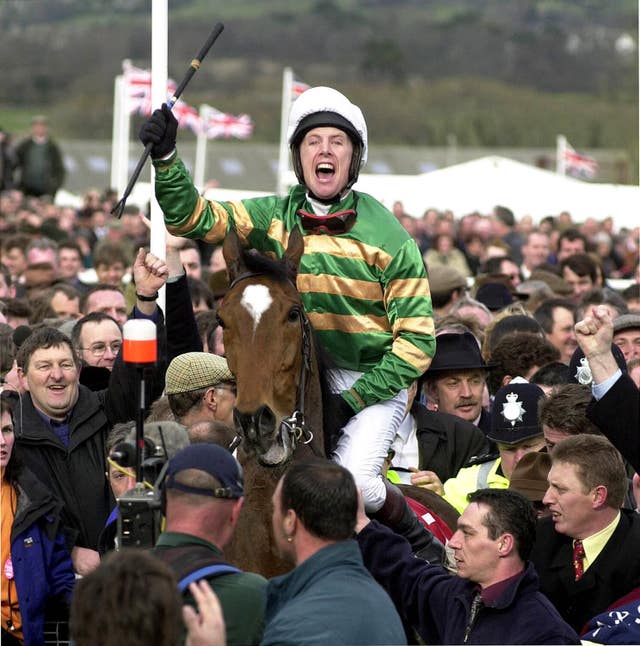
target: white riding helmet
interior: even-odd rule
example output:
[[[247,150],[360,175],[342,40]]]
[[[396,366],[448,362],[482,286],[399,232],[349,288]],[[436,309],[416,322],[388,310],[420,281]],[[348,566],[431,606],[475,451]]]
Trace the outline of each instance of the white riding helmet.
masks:
[[[305,184],[299,154],[299,144],[306,133],[312,128],[324,126],[331,126],[341,129],[349,135],[354,145],[354,151],[349,174],[348,188],[356,182],[360,170],[366,162],[368,149],[367,134],[367,127],[361,109],[349,101],[343,94],[332,88],[320,86],[312,88],[302,93],[294,102],[290,113],[287,137],[292,153],[294,171],[300,183]]]

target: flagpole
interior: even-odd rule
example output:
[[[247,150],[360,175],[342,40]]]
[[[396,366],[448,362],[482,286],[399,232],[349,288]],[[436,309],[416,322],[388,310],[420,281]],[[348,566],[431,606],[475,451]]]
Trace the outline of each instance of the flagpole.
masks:
[[[567,140],[564,135],[557,135],[556,142],[556,173],[565,176],[566,174],[566,158]]]
[[[167,102],[167,81],[168,73],[167,69],[168,33],[168,0],[153,0],[152,5],[152,83],[151,94],[153,107],[160,107],[162,103]],[[166,232],[162,210],[155,197],[155,169],[151,163],[151,217],[150,252],[162,259],[166,258]],[[166,312],[165,305],[165,291],[163,287],[158,298],[158,306]]]
[[[291,105],[291,101],[293,81],[293,72],[291,67],[285,67],[283,71],[282,96],[281,105],[281,115],[280,138],[278,172],[276,193],[281,196],[285,194],[287,190],[286,181],[286,176],[289,169],[289,152],[287,142],[287,135],[288,119]]]
[[[206,158],[207,139],[205,114],[210,106],[202,103],[199,108],[199,112],[201,127],[197,135],[197,142],[195,162],[194,173],[194,183],[200,192],[204,191],[205,180]]]
[[[124,106],[122,104],[122,97],[124,93],[124,75],[117,75],[114,80],[113,118],[112,123],[112,140],[111,157],[110,180],[110,187],[116,189],[120,195],[119,175],[122,173],[119,166],[120,156],[120,140],[121,118],[121,112]]]

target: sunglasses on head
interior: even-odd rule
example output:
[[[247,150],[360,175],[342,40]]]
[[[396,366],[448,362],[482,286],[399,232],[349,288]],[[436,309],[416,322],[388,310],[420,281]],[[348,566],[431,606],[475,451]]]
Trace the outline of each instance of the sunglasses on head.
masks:
[[[315,234],[319,234],[323,233],[330,234],[341,234],[346,232],[352,228],[355,223],[357,216],[356,210],[352,209],[341,211],[323,216],[310,213],[300,209],[296,212],[301,220],[301,224],[305,231]]]

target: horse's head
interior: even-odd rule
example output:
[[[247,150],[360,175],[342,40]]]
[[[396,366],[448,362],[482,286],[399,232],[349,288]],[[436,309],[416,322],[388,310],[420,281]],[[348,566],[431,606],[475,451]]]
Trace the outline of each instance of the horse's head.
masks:
[[[304,248],[301,234],[295,229],[291,234],[287,250],[282,260],[277,261],[243,252],[235,231],[228,234],[223,248],[225,260],[229,269],[231,284],[218,310],[218,316],[223,329],[224,346],[229,366],[236,378],[238,391],[234,415],[237,431],[241,434],[245,451],[250,454],[254,453],[262,464],[272,466],[284,464],[291,456],[295,447],[295,434],[287,431],[287,421],[300,406],[300,397],[304,397],[304,383],[300,383],[305,361],[309,361],[310,348],[304,349],[310,343],[308,324],[295,283],[298,265]]]

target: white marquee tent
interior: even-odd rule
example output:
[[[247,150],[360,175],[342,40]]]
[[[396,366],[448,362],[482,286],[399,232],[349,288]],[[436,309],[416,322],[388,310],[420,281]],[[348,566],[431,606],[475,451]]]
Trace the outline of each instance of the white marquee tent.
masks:
[[[457,217],[475,211],[488,214],[496,204],[505,205],[512,210],[517,218],[530,214],[536,223],[546,215],[556,215],[565,210],[571,213],[576,222],[591,217],[601,220],[611,215],[616,227],[634,227],[640,225],[640,187],[636,186],[592,183],[564,176],[503,157],[490,156],[414,176],[382,175],[361,174],[355,188],[370,194],[381,200],[389,209],[396,200],[402,200],[406,212],[419,217],[428,208],[451,209]]]

